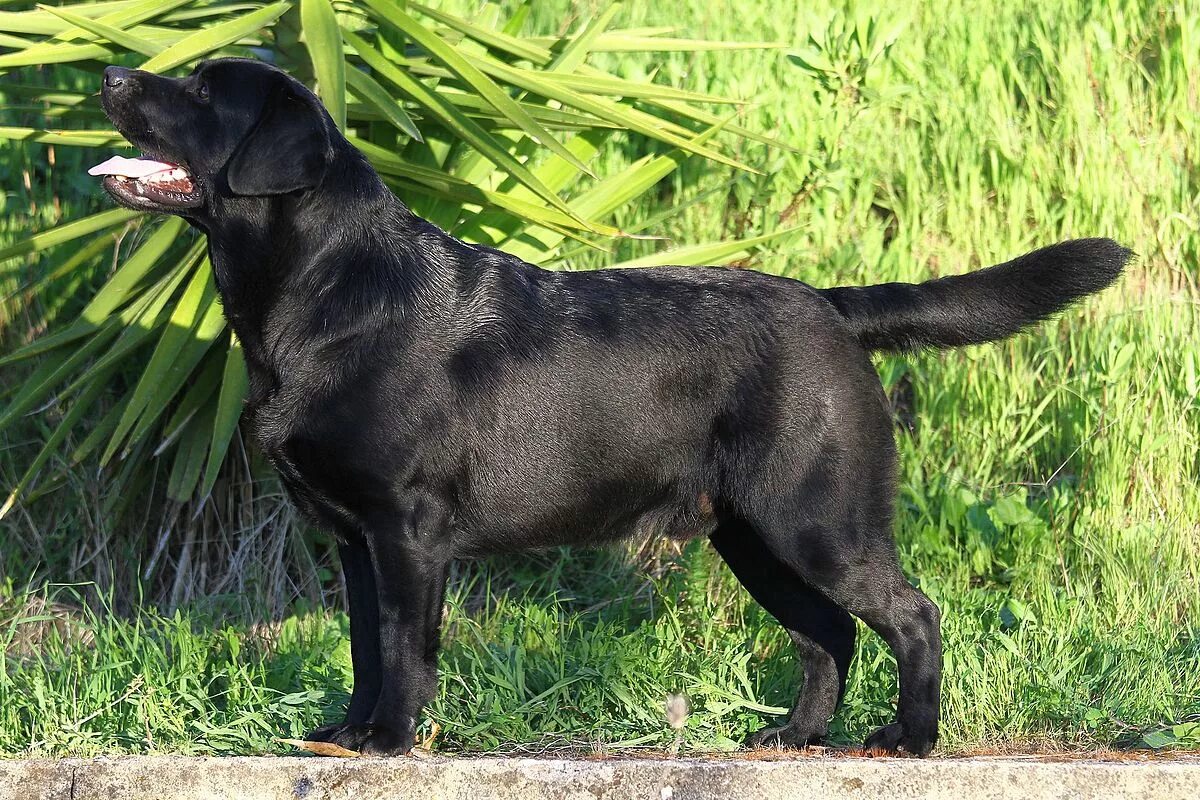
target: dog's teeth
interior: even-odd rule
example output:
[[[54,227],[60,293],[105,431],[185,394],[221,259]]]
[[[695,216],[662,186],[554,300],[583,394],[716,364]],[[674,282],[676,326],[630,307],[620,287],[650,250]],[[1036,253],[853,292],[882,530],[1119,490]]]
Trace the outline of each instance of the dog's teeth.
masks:
[[[188,173],[182,168],[178,167],[152,174],[143,179],[147,182],[156,183],[161,183],[177,181],[188,177]]]

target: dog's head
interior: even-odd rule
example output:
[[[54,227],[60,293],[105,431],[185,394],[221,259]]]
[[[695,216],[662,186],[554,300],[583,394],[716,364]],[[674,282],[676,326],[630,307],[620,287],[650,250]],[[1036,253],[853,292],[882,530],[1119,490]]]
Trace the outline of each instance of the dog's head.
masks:
[[[187,77],[174,79],[118,67],[106,68],[101,95],[103,108],[118,130],[145,155],[138,159],[115,157],[89,170],[92,175],[103,175],[103,186],[118,203],[139,210],[201,217],[216,197],[285,195],[319,186],[329,165],[336,128],[320,102],[305,86],[277,68],[255,60],[229,58],[203,62]]]

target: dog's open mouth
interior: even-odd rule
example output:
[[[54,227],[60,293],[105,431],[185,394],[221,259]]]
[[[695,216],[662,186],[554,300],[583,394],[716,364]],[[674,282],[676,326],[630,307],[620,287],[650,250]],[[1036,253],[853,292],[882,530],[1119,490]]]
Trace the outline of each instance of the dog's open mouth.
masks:
[[[201,194],[190,173],[183,166],[146,157],[134,158],[115,156],[88,170],[89,174],[95,176],[104,176],[104,186],[107,191],[134,208],[190,208],[201,205]]]

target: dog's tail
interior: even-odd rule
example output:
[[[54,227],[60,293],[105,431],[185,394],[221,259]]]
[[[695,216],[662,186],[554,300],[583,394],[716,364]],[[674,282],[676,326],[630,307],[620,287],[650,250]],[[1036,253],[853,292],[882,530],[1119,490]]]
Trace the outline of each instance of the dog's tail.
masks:
[[[838,287],[819,291],[840,312],[863,347],[871,351],[905,351],[926,348],[947,348],[997,340],[1016,334],[1031,325],[1049,317],[1083,297],[1104,289],[1116,280],[1133,253],[1110,239],[1093,238],[1069,241],[1034,251],[1011,261],[963,275],[946,277],[918,284],[892,283],[861,287]]]

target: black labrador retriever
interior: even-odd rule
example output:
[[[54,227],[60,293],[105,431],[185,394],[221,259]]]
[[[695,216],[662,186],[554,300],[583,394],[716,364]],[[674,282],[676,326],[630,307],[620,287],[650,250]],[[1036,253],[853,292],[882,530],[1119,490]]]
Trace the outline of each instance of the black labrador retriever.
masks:
[[[147,157],[111,160],[93,169],[117,203],[149,212],[179,214],[205,234],[225,314],[245,348],[251,386],[244,416],[303,513],[337,536],[349,594],[354,685],[345,721],[312,731],[310,738],[373,754],[405,754],[413,745],[418,715],[435,693],[439,627],[450,560],[554,545],[607,543],[648,527],[681,539],[706,535],[751,595],[785,626],[804,665],[803,686],[786,722],[753,735],[748,744],[799,747],[821,740],[844,691],[859,617],[887,641],[899,664],[898,720],[873,733],[867,747],[925,755],[938,737],[941,653],[938,608],[901,574],[892,534],[896,463],[891,416],[870,353],[960,346],[1009,336],[1114,282],[1131,254],[1106,238],[1065,242],[978,272],[921,283],[823,289],[745,269],[671,268],[550,272],[494,249],[465,243],[412,214],[338,130],[313,93],[277,68],[251,60],[219,58],[178,80],[112,66],[105,71],[102,100],[107,116]]]

